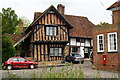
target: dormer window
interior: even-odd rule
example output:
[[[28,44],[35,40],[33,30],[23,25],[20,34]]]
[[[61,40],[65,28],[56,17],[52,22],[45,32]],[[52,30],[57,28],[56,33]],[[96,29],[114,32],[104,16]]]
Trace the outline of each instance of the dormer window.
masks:
[[[46,36],[57,36],[57,27],[53,26],[46,26]]]

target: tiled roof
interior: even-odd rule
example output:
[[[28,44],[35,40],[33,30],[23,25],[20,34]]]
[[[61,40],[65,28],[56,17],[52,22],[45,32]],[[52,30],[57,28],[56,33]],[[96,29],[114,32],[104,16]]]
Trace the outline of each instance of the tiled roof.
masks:
[[[42,13],[43,12],[35,12],[34,15],[34,20],[38,18]]]
[[[70,24],[74,27],[71,29],[70,30],[70,36],[77,37],[92,37],[92,28],[95,27],[88,19],[87,17],[80,16],[66,15],[62,15],[69,23]],[[35,12],[34,17],[35,15],[35,18],[39,17],[42,13],[40,12]]]
[[[71,24],[69,25],[73,27],[72,30],[71,28],[69,32],[71,37],[83,37],[92,38],[92,33],[93,35],[92,30],[92,28],[95,27],[94,24],[93,24],[89,21],[87,17],[78,16],[68,15],[59,15],[63,17],[61,18],[64,18],[66,22],[67,21],[68,24]],[[8,34],[6,35],[11,36],[14,43],[15,44],[18,42],[20,42],[20,40],[24,40],[25,39],[21,39],[24,38],[24,36],[27,36],[22,34],[20,35],[22,36],[13,34]],[[40,16],[44,14],[41,12],[35,12],[34,15],[34,21],[32,22],[34,22],[37,21]],[[32,27],[28,27],[26,30],[29,28],[30,28]],[[33,24],[35,23],[31,23]]]
[[[70,36],[77,37],[92,37],[92,28],[95,27],[88,19],[87,17],[78,16],[68,15],[64,15],[65,19],[73,26],[72,30],[71,28],[69,32],[70,32]]]
[[[22,37],[22,35],[16,34],[9,34],[7,33],[4,35],[9,36],[10,36],[13,42],[13,45],[19,41]]]
[[[109,10],[116,7],[120,7],[120,0],[116,2],[106,9]]]

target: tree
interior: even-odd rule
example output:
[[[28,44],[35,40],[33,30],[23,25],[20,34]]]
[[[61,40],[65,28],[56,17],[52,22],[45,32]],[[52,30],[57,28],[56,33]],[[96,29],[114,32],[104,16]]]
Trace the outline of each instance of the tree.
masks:
[[[22,29],[27,28],[30,24],[30,20],[29,20],[25,17],[20,17],[19,21],[22,21],[23,25],[24,28]],[[20,22],[19,25],[16,26],[15,34],[20,34],[21,33],[20,26]]]
[[[3,34],[2,39],[2,62],[6,61],[9,57],[11,57],[15,56],[16,52],[15,48],[13,47],[12,40],[9,38],[11,37],[5,36]]]
[[[2,33],[4,34],[5,33],[9,33],[13,34],[16,29],[17,24],[18,26],[19,21],[18,17],[15,13],[15,11],[10,8],[4,9],[3,7],[2,12]]]
[[[21,16],[23,17],[20,17],[20,19],[23,23],[23,27],[28,27],[30,24],[30,20],[29,20],[25,17]]]

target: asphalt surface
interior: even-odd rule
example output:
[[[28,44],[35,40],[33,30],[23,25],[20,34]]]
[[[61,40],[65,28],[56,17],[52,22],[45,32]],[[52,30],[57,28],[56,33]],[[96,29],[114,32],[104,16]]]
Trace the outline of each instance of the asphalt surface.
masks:
[[[84,64],[75,64],[71,65],[67,64],[69,66],[67,66],[64,64],[57,65],[55,66],[51,66],[45,67],[39,66],[38,68],[32,69],[20,69],[8,70],[10,71],[6,70],[0,70],[0,74],[2,71],[2,78],[9,78],[13,77],[20,78],[34,78],[33,74],[34,76],[34,74],[37,75],[38,79],[39,78],[41,77],[38,75],[45,73],[47,69],[53,68],[51,69],[56,72],[60,72],[62,69],[67,67],[69,70],[72,66],[74,69],[75,70],[80,67],[81,67],[81,69],[83,72],[85,76],[85,78],[118,78],[118,72],[112,71],[106,71],[100,70],[96,70],[92,68],[92,64],[88,61],[90,60],[85,60]]]

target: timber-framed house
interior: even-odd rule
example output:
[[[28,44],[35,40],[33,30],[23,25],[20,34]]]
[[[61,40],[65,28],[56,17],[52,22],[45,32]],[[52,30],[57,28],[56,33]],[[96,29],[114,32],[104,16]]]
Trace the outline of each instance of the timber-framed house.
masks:
[[[50,6],[49,8],[42,13],[39,13],[39,17],[36,12],[34,18],[34,20],[30,25],[25,31],[24,33],[26,34],[21,41],[24,40],[23,45],[24,43],[24,55],[26,54],[28,56],[33,57],[33,60],[38,61],[45,61],[62,60],[64,57],[64,51],[65,47],[69,41],[69,29],[73,28],[72,27],[64,18],[55,8],[54,6]]]
[[[84,57],[89,59],[90,49],[92,46],[92,29],[94,26],[88,19],[87,17],[80,16],[68,15],[64,14],[64,9],[65,7],[61,4],[59,4],[56,9],[53,5],[43,12],[35,12],[34,15],[34,19],[32,23],[30,24],[28,28],[24,30],[22,38],[20,38],[16,43],[15,41],[14,47],[20,43],[22,44],[22,53],[20,53],[20,56],[25,57],[32,57],[33,60],[38,61],[47,61],[62,60],[66,57],[65,56],[69,55],[72,53],[77,53],[82,55]]]

